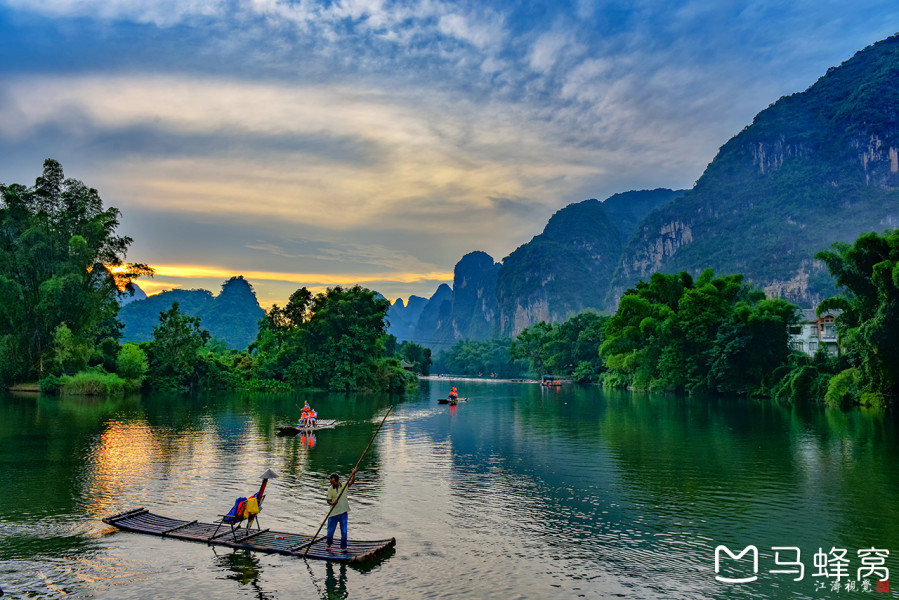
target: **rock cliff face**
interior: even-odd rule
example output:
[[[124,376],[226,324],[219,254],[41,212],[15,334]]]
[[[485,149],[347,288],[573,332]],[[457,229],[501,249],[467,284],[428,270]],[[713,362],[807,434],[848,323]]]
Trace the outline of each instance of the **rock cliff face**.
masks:
[[[512,337],[524,329],[540,321],[555,322],[563,321],[586,308],[603,309],[606,295],[625,242],[633,236],[639,222],[654,209],[668,204],[685,192],[664,189],[619,193],[603,202],[589,200],[570,205],[554,214],[542,233],[504,259],[500,269],[497,284],[497,300],[499,305],[501,333]]]
[[[438,334],[451,339],[453,343],[461,339],[484,339],[495,336],[498,332],[496,294],[497,276],[500,265],[494,262],[493,258],[484,252],[477,251],[465,255],[455,266],[454,273],[452,313],[449,330],[438,331]]]
[[[899,38],[893,37],[866,48],[839,67],[833,68],[805,92],[785,97],[757,115],[752,124],[725,144],[693,189],[678,200],[648,216],[625,249],[605,306],[613,310],[625,289],[656,271],[697,273],[708,266],[720,274],[743,273],[750,283],[805,306],[833,293],[833,281],[813,255],[837,241],[851,242],[864,231],[879,231],[899,221],[899,53]]]
[[[589,200],[563,208],[550,219],[543,232],[505,258],[498,273],[497,292],[502,333],[515,336],[524,328],[542,320],[549,322],[561,321],[586,307],[600,307],[622,249],[621,234],[607,216],[602,204],[596,200]]]
[[[415,327],[412,341],[423,346],[436,350],[449,348],[452,344],[441,341],[437,336],[437,331],[445,329],[451,317],[453,293],[452,289],[447,284],[441,284],[423,308]]]
[[[851,143],[856,150],[865,175],[865,184],[870,185],[882,185],[895,187],[899,182],[896,177],[899,172],[899,151],[891,145],[885,144],[883,139],[876,135],[872,135],[866,140],[855,140]]]
[[[453,288],[442,285],[425,307],[415,331],[416,340],[427,340],[428,343],[417,342],[435,349],[448,348],[461,339],[487,339],[498,335],[496,296],[496,283],[499,266],[489,255],[481,251],[475,251],[464,256],[455,266]]]
[[[482,340],[499,336],[496,299],[496,280],[499,267],[489,255],[479,250],[468,254],[455,265],[453,287],[441,284],[428,301],[411,295],[408,305],[404,307],[402,299],[397,300],[388,312],[389,332],[397,336],[398,341],[408,340],[437,351],[449,348],[458,341],[464,339]]]

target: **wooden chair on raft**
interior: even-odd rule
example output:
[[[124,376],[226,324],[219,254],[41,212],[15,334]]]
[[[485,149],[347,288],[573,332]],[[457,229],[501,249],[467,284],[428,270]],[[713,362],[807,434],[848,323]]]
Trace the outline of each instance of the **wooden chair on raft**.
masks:
[[[209,539],[214,539],[220,536],[219,531],[225,524],[229,525],[231,535],[234,541],[238,541],[238,534],[246,521],[246,534],[239,539],[244,539],[257,535],[263,531],[259,523],[258,515],[261,511],[264,494],[268,479],[279,477],[269,469],[262,476],[263,480],[259,491],[248,497],[240,497],[236,499],[233,507],[227,514],[221,515],[214,533]],[[255,521],[257,530],[256,534],[249,533]],[[220,535],[225,535],[229,532],[226,531]]]

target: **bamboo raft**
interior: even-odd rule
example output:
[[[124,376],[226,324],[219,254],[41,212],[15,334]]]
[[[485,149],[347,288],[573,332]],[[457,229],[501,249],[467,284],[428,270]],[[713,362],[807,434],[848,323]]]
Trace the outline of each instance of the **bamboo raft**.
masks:
[[[139,508],[103,518],[103,522],[127,531],[256,551],[311,558],[346,563],[357,563],[369,561],[387,552],[395,546],[395,539],[367,541],[349,539],[346,553],[327,551],[325,537],[319,538],[311,544],[313,537],[307,535],[258,529],[231,528],[227,525],[182,520],[153,514],[143,508]],[[336,538],[332,547],[339,551],[339,542]]]
[[[278,426],[279,435],[286,436],[296,435],[300,433],[313,433],[322,429],[330,429],[337,426],[337,420],[318,420],[315,426],[305,426],[301,427],[297,426]]]
[[[447,398],[442,398],[438,399],[438,404],[447,404],[454,405],[459,402],[463,402],[468,400],[468,398],[459,397],[455,401],[451,399]]]

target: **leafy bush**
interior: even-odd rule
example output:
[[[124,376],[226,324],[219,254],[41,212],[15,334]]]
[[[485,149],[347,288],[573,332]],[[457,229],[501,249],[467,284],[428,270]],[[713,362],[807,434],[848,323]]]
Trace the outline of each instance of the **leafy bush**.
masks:
[[[125,381],[117,375],[93,370],[79,372],[71,376],[61,376],[60,381],[60,395],[114,396],[124,395],[127,386]]]
[[[138,387],[143,380],[149,368],[149,364],[148,359],[144,351],[136,343],[126,343],[121,348],[118,353],[116,360],[116,370],[119,376],[125,379],[137,381]]]
[[[286,391],[290,391],[293,387],[288,383],[274,379],[253,379],[242,381],[239,386],[242,389],[253,391],[277,392]]]
[[[392,393],[402,393],[412,384],[417,380],[416,376],[402,368],[398,359],[394,358],[383,358],[376,363],[374,375],[375,389],[382,390]]]
[[[60,378],[54,375],[50,374],[39,380],[39,386],[42,393],[53,395],[57,394],[59,392],[61,385]]]
[[[772,389],[772,396],[779,399],[794,401],[824,401],[831,378],[850,366],[844,356],[832,356],[825,350],[821,348],[813,357],[800,352],[795,352],[790,355],[787,364],[774,372],[773,377],[777,382]]]
[[[832,378],[829,383],[825,398],[827,405],[833,407],[844,408],[859,401],[861,394],[859,387],[859,375],[857,369],[851,368],[843,371]]]

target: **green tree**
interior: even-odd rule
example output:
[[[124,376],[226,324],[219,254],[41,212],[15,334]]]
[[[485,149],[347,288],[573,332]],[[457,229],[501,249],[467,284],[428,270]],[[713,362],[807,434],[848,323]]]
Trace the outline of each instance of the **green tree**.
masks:
[[[294,327],[299,327],[308,321],[312,317],[311,309],[312,307],[313,295],[307,288],[303,287],[294,292],[289,298],[288,302],[283,311],[283,317],[287,325]]]
[[[384,354],[385,318],[390,305],[386,299],[378,297],[374,292],[357,286],[347,289],[337,286],[315,296],[311,303],[312,317],[300,329],[306,357],[306,368],[310,369],[313,386],[334,389],[376,389],[373,370],[376,362]]]
[[[0,358],[2,383],[38,377],[48,361],[52,363],[54,332],[64,323],[75,340],[82,340],[92,345],[105,336],[105,324],[115,317],[118,309],[117,297],[121,290],[132,291],[134,278],[153,273],[146,265],[122,262],[132,238],[115,235],[121,213],[115,208],[105,208],[97,191],[74,179],[66,179],[59,162],[48,159],[33,188],[18,184],[0,185]]]
[[[899,392],[899,284],[899,230],[890,230],[881,235],[874,233],[863,234],[851,245],[844,243],[833,244],[830,250],[820,252],[815,256],[827,265],[843,292],[822,302],[818,308],[819,312],[836,309],[842,311],[837,318],[837,329],[840,346],[844,348],[850,365],[842,375],[832,381],[828,396],[832,403],[851,401],[875,405],[890,404]]]
[[[606,385],[648,389],[728,391],[742,393],[767,393],[776,381],[773,373],[785,363],[789,354],[787,328],[795,317],[795,306],[780,299],[766,299],[763,293],[745,284],[741,275],[715,277],[712,269],[706,269],[695,282],[686,272],[673,275],[655,273],[649,283],[641,282],[624,295],[615,314],[609,319],[600,352],[608,370],[601,377]]]
[[[848,362],[845,355],[830,355],[823,346],[812,357],[800,351],[793,351],[789,357],[786,365],[776,370],[772,375],[777,381],[772,391],[772,396],[781,399],[792,401],[824,401],[832,378],[849,367]]]
[[[149,363],[146,354],[137,344],[131,342],[122,345],[117,358],[117,373],[122,377],[128,379],[142,379],[146,374],[149,368]]]
[[[552,325],[542,321],[521,331],[509,347],[509,354],[512,359],[523,359],[528,361],[531,372],[535,375],[540,376],[546,372],[547,349],[545,344],[547,336],[552,330]]]
[[[154,330],[153,340],[148,343],[148,358],[152,371],[151,386],[161,388],[174,388],[197,385],[199,381],[197,370],[202,361],[201,350],[210,337],[208,332],[200,328],[200,318],[188,316],[180,312],[178,303],[174,302],[169,311],[160,313],[159,324]]]
[[[573,378],[577,381],[583,383],[596,381],[604,369],[603,363],[599,356],[599,349],[605,337],[604,330],[609,317],[599,315],[590,311],[577,314],[563,323],[555,324],[539,323],[522,331],[512,343],[510,347],[511,358],[527,360],[532,374],[537,376],[547,373]]]
[[[775,387],[779,385],[781,374],[778,370],[787,363],[790,356],[788,326],[796,320],[796,307],[787,301],[775,298],[758,300],[758,294],[753,294],[753,300],[741,300],[735,305],[731,315],[721,324],[711,348],[711,360],[709,378],[709,388],[721,392],[727,391],[741,393],[751,392],[770,395]]]
[[[116,360],[117,374],[124,379],[134,381],[135,387],[139,388],[143,381],[149,368],[149,361],[145,353],[137,344],[129,342],[121,346]]]
[[[87,367],[92,348],[87,340],[77,338],[63,322],[54,330],[49,363],[49,370],[57,374],[73,374]]]
[[[461,340],[455,344],[451,348],[440,353],[435,360],[432,371],[457,375],[478,376],[483,376],[487,374],[494,374],[498,377],[505,378],[519,377],[527,368],[527,363],[522,359],[514,360],[510,357],[509,348],[512,343],[512,339],[492,339],[479,341],[473,340]]]
[[[258,338],[251,346],[256,379],[286,382],[294,387],[315,387],[339,390],[396,390],[409,384],[415,378],[401,368],[398,360],[385,354],[385,318],[390,303],[372,291],[358,286],[343,288],[339,286],[313,296],[304,287],[292,294],[286,308],[272,307],[260,322]]]
[[[589,382],[596,381],[599,375],[604,369],[599,353],[599,348],[604,338],[604,328],[609,317],[590,312],[584,312],[574,316],[562,323],[553,326],[544,338],[545,369],[550,373],[574,378],[578,382]]]
[[[419,374],[426,376],[430,374],[430,369],[432,365],[431,350],[420,345],[409,341],[402,342],[397,350],[397,354],[400,358],[413,365],[414,370]]]
[[[650,283],[640,282],[623,296],[615,313],[607,322],[604,341],[600,348],[600,355],[604,362],[607,370],[602,376],[603,385],[632,387],[638,389],[648,389],[652,387],[678,387],[683,385],[677,368],[682,359],[682,341],[676,319],[676,309],[685,290],[693,287],[693,278],[686,273],[675,275],[656,273],[651,276]]]

